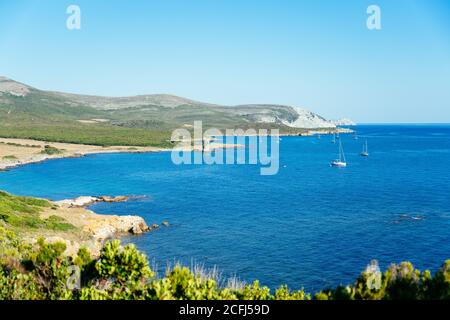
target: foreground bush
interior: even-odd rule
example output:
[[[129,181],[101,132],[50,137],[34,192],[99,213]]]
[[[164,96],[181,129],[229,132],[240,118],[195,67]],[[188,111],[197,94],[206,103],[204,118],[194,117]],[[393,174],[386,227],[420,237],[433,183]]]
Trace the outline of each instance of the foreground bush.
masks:
[[[373,262],[352,285],[322,291],[310,296],[302,290],[290,291],[286,286],[282,286],[273,293],[267,287],[261,286],[257,281],[249,285],[238,285],[219,286],[217,280],[210,276],[200,275],[180,266],[168,271],[164,278],[157,278],[148,265],[148,259],[132,245],[121,247],[119,241],[110,242],[105,245],[98,259],[92,259],[86,249],[81,249],[76,257],[68,257],[64,255],[65,245],[61,243],[49,244],[40,239],[35,247],[22,243],[13,232],[0,227],[0,300],[58,300],[63,299],[82,300],[132,299],[141,300],[215,300],[219,299],[264,300],[386,300],[409,299],[450,299],[450,260],[446,262],[433,277],[429,271],[420,272],[407,262],[392,266],[383,274],[377,271],[377,265]]]

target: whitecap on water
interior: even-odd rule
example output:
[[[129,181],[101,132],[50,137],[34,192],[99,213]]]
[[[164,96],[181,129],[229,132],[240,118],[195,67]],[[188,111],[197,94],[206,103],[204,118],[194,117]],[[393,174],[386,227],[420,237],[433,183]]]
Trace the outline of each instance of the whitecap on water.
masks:
[[[413,215],[403,214],[399,214],[397,218],[391,221],[391,223],[396,224],[403,223],[401,222],[416,221],[421,221],[426,219],[426,217],[421,215]]]

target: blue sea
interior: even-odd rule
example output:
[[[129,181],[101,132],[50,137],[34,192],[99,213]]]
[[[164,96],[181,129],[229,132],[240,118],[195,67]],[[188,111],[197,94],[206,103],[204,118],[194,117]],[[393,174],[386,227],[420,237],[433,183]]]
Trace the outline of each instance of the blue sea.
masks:
[[[0,188],[15,194],[43,197],[56,200],[86,195],[127,195],[146,196],[123,203],[93,205],[91,209],[101,214],[140,215],[150,224],[168,221],[171,225],[141,236],[124,238],[125,242],[133,242],[148,255],[154,267],[163,273],[168,263],[181,262],[189,266],[193,263],[202,264],[206,267],[218,266],[224,277],[236,275],[243,281],[250,282],[256,279],[273,288],[281,284],[287,284],[294,289],[303,288],[310,291],[352,282],[373,258],[378,260],[382,269],[393,263],[409,260],[418,268],[436,270],[450,255],[450,125],[371,125],[357,127],[358,141],[351,134],[341,136],[348,163],[348,168],[333,168],[328,165],[336,156],[338,145],[331,143],[331,137],[283,137],[280,143],[280,172],[273,176],[261,176],[259,165],[173,165],[169,152],[141,154],[111,154],[91,155],[84,158],[55,160],[25,166],[0,173]],[[359,155],[367,139],[371,157],[364,158]]]

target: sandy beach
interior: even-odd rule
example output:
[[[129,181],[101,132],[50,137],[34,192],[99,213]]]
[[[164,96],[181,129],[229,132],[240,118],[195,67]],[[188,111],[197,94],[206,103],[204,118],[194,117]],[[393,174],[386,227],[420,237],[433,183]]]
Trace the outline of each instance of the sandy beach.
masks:
[[[27,164],[36,163],[48,160],[54,159],[76,157],[82,157],[89,154],[110,153],[133,153],[156,152],[171,151],[171,149],[160,148],[156,147],[122,146],[118,146],[104,147],[100,146],[76,144],[49,142],[27,139],[20,139],[0,138],[0,170],[3,170]],[[235,144],[210,143],[206,151],[211,151],[215,149],[226,148],[238,148],[243,146]],[[62,153],[54,154],[44,154],[45,146],[49,146],[58,149]],[[201,148],[195,147],[185,147],[177,150],[190,151],[201,151]]]
[[[76,144],[49,142],[27,139],[12,139],[0,138],[0,170],[3,170],[21,165],[39,162],[51,159],[65,158],[70,157],[81,157],[89,154],[127,152],[131,153],[169,151],[169,149],[153,147],[116,146],[110,147]],[[50,146],[62,151],[58,154],[47,154],[43,153],[45,146]]]

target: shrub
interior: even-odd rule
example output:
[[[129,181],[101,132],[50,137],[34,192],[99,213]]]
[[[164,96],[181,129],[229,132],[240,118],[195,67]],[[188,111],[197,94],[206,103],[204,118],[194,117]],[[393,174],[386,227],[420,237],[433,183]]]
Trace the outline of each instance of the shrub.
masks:
[[[428,286],[429,290],[424,293],[426,294],[428,291],[428,295],[425,295],[425,297],[431,299],[446,299],[446,300],[450,299],[450,260],[447,260],[436,274],[431,280],[429,272],[426,276],[427,278]]]
[[[53,155],[62,154],[63,152],[63,150],[57,148],[49,145],[45,145],[43,151],[42,149],[41,154]]]
[[[281,286],[272,294],[269,288],[261,285],[258,281],[248,285],[220,287],[217,279],[206,273],[193,272],[187,268],[178,266],[168,271],[164,277],[155,279],[153,271],[149,268],[146,257],[136,249],[134,245],[121,246],[119,241],[108,242],[104,246],[98,259],[93,259],[85,248],[80,249],[77,256],[73,258],[64,255],[65,244],[61,243],[48,244],[41,238],[35,247],[24,243],[15,233],[0,226],[0,300],[46,300],[69,299],[90,300],[127,299],[172,300],[215,300],[219,299],[266,300],[310,300],[311,296],[302,290],[292,291],[286,286]],[[416,269],[408,262],[392,265],[383,275],[377,269],[367,268],[354,284],[321,291],[313,295],[314,300],[347,300],[450,299],[450,261],[448,259],[433,277],[429,271],[422,272]],[[80,288],[69,288],[67,284],[72,275],[71,267],[75,265],[79,267],[81,274]]]
[[[138,281],[146,277],[152,277],[155,275],[148,266],[148,262],[145,256],[137,250],[135,246],[131,244],[121,248],[120,242],[116,240],[116,241],[106,243],[101,252],[100,258],[95,266],[100,277],[114,280],[116,282],[120,285],[124,285],[127,283]]]
[[[5,155],[7,156],[3,156],[2,159],[5,160],[17,160],[18,158],[14,155]]]
[[[254,281],[252,285],[247,285],[241,290],[236,292],[237,298],[240,300],[271,300],[272,296],[270,294],[270,289],[267,287],[261,287],[259,283],[259,281]]]
[[[31,255],[31,261],[33,264],[33,268],[32,273],[34,274],[47,298],[52,299],[67,299],[71,297],[71,293],[67,287],[67,282],[71,274],[69,268],[73,263],[69,257],[63,256],[67,246],[63,243],[59,243],[50,244],[45,242],[43,238],[38,240],[39,248],[37,252]]]
[[[310,296],[308,295],[302,290],[291,292],[286,285],[284,285],[280,287],[275,291],[274,298],[276,300],[310,300]]]

